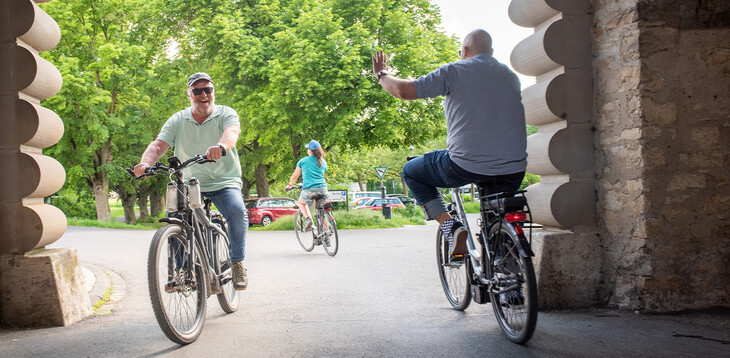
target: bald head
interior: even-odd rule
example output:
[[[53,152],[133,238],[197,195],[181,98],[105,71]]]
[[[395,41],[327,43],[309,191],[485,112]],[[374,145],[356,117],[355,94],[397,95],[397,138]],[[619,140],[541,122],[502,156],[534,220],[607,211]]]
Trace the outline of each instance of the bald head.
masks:
[[[490,34],[482,29],[478,29],[470,32],[465,38],[463,42],[464,53],[464,58],[469,58],[482,53],[493,54],[492,44],[492,40]]]

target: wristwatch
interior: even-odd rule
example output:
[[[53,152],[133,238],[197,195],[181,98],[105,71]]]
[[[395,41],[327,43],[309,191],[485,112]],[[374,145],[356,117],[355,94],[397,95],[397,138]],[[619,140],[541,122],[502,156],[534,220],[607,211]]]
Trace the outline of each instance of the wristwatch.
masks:
[[[381,70],[377,75],[377,77],[378,81],[379,81],[381,77],[385,75],[389,75],[389,72],[386,70]]]
[[[216,144],[225,152],[226,151],[225,146],[221,143]]]

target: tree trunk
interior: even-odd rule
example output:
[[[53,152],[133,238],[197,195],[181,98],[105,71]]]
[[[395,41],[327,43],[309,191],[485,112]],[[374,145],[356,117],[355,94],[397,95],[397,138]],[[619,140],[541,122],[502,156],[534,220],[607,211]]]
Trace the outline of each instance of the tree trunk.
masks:
[[[137,188],[137,202],[139,209],[139,220],[144,222],[149,219],[148,203],[149,193],[149,186],[143,183]]]
[[[96,208],[97,216],[97,220],[101,221],[110,222],[111,220],[111,216],[108,195],[109,192],[108,187],[108,179],[105,173],[99,173],[97,176],[102,178],[95,178],[92,182],[92,189],[95,199]]]
[[[156,190],[154,190],[149,193],[150,205],[150,215],[154,218],[159,217],[162,212],[165,205],[165,200],[163,193]]]
[[[358,173],[357,176],[357,180],[359,187],[360,191],[365,191],[365,188],[363,182],[362,175]]]
[[[408,196],[408,187],[403,177],[401,175],[401,183],[404,195],[407,196]]]
[[[251,187],[251,183],[246,177],[242,177],[242,191],[244,199],[249,199],[251,198],[250,191]]]
[[[95,197],[97,216],[97,220],[109,222],[111,219],[110,209],[108,201],[109,187],[109,179],[106,171],[99,168],[103,165],[111,163],[111,146],[110,141],[107,141],[98,151],[94,152],[94,168],[96,172],[87,180]]]
[[[125,223],[133,225],[137,222],[134,208],[136,196],[136,193],[127,190],[124,185],[120,185],[116,188],[121,200],[124,212]]]
[[[255,171],[255,182],[257,193],[259,198],[265,197],[270,197],[269,190],[269,186],[267,178],[267,166],[261,163],[256,166]]]

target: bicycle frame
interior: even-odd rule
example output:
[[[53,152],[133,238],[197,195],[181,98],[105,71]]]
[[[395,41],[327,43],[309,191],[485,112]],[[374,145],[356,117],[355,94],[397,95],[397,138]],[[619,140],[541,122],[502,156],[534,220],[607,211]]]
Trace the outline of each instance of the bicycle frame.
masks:
[[[173,157],[169,167],[158,166],[167,170],[170,181],[175,187],[177,191],[177,211],[167,213],[166,217],[158,221],[180,226],[186,234],[187,245],[185,255],[189,258],[186,263],[187,275],[192,276],[193,268],[196,256],[196,245],[200,251],[205,273],[213,287],[216,291],[220,291],[221,286],[231,279],[224,279],[231,269],[215,274],[216,271],[212,265],[218,259],[214,239],[213,231],[228,240],[227,234],[220,228],[210,221],[211,209],[211,199],[204,195],[202,208],[191,208],[188,196],[188,185],[184,183],[182,179],[181,170],[192,162],[194,158],[182,163]],[[174,274],[174,262],[169,262],[168,279],[172,281]],[[215,292],[208,292],[209,296]],[[191,276],[185,279],[192,279]]]
[[[515,237],[520,238],[520,242],[517,242],[519,252],[522,256],[527,257],[534,256],[530,248],[531,244],[532,230],[531,226],[529,230],[529,235],[530,239],[526,239],[524,235],[516,230],[514,225],[508,222],[502,217],[503,212],[491,219],[487,218],[484,200],[493,197],[497,198],[499,194],[489,195],[482,197],[480,193],[480,231],[479,240],[481,252],[476,246],[465,212],[459,188],[451,188],[452,200],[456,207],[457,214],[464,219],[464,225],[466,226],[468,234],[466,241],[470,266],[470,277],[472,281],[487,286],[490,290],[494,283],[488,278],[492,276],[490,261],[493,250],[498,249],[490,247],[488,240],[489,231],[492,225],[500,225],[505,227],[513,233]],[[529,216],[529,221],[532,221],[529,205],[526,212]],[[500,291],[507,291],[511,288],[507,288]]]

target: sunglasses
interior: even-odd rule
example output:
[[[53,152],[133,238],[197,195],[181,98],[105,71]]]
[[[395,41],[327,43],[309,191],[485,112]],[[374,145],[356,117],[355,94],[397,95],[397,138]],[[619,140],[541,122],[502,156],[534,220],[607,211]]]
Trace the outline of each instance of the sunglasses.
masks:
[[[214,88],[212,87],[205,87],[203,88],[194,88],[192,89],[192,93],[197,96],[197,95],[201,95],[204,91],[207,94],[211,94],[214,90]]]

